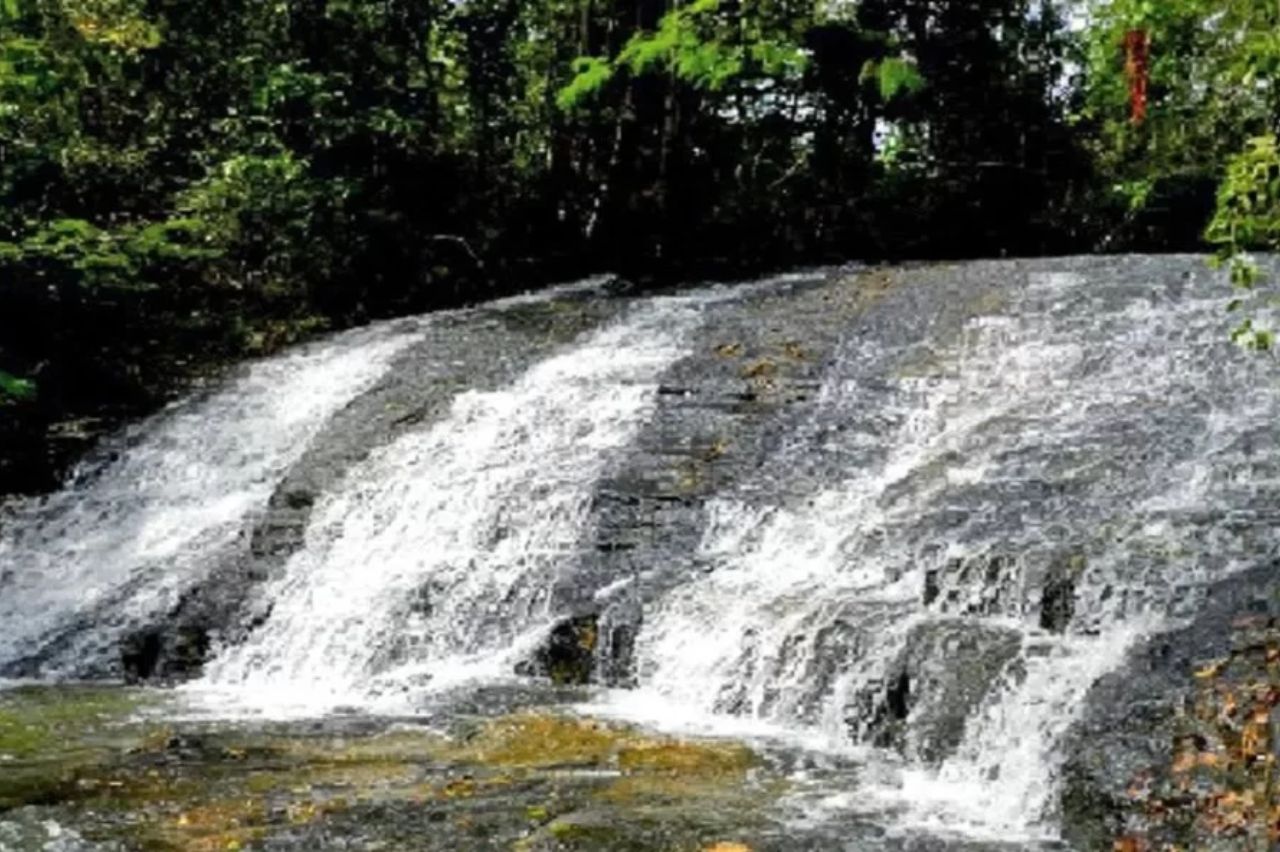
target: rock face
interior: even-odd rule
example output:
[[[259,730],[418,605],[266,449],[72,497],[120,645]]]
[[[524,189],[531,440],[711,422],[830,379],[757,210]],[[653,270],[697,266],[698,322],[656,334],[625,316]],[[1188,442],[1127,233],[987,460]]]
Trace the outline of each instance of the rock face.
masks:
[[[1197,738],[1196,750],[1226,760],[1226,745],[1209,741],[1197,732],[1194,717],[1198,690],[1237,695],[1242,711],[1248,707],[1249,686],[1280,687],[1276,671],[1263,663],[1240,672],[1225,670],[1219,675],[1214,669],[1250,643],[1250,637],[1280,623],[1280,564],[1273,563],[1234,576],[1217,585],[1191,622],[1174,631],[1153,636],[1132,652],[1122,668],[1102,678],[1087,695],[1084,714],[1064,743],[1063,835],[1079,849],[1102,848],[1132,832],[1190,848],[1239,848],[1230,831],[1214,832],[1194,821],[1206,814],[1184,790],[1168,798],[1177,804],[1161,804],[1170,813],[1165,823],[1149,820],[1158,789],[1191,780],[1209,795],[1230,793],[1234,785],[1222,778],[1179,776],[1173,771],[1183,738]],[[1280,750],[1280,739],[1271,746]]]
[[[248,518],[234,545],[207,557],[209,565],[203,580],[184,590],[160,618],[127,631],[119,646],[86,653],[83,643],[92,623],[106,621],[117,602],[110,598],[48,639],[42,652],[19,660],[0,660],[0,677],[34,677],[52,668],[79,677],[109,677],[167,681],[198,676],[211,646],[235,642],[262,622],[270,606],[255,595],[262,582],[277,574],[287,559],[302,546],[311,511],[352,465],[399,437],[445,416],[460,393],[504,386],[543,356],[617,314],[626,304],[596,287],[568,291],[549,301],[517,299],[483,308],[438,314],[423,329],[423,340],[396,356],[383,378],[334,415],[277,484],[265,508]],[[99,448],[85,464],[85,478],[111,474],[111,463],[133,437],[126,435]],[[5,568],[0,561],[0,589]]]
[[[598,616],[584,615],[563,620],[553,627],[545,642],[536,649],[530,659],[518,663],[515,670],[520,675],[546,678],[558,685],[585,685],[595,680],[596,654],[599,643],[599,631]]]
[[[963,737],[966,723],[999,683],[999,677],[1016,659],[1021,639],[1014,630],[987,627],[976,629],[962,621],[924,623],[912,631],[905,647],[879,691],[862,695],[862,711],[850,721],[854,739],[890,748],[928,764],[937,764],[953,752]]]
[[[514,636],[505,656],[478,642],[500,679],[515,674],[590,695],[597,686],[636,688],[712,716],[741,716],[881,750],[889,766],[957,778],[953,799],[975,785],[1012,816],[991,831],[1034,827],[1061,814],[1072,845],[1103,849],[1132,822],[1126,799],[1134,775],[1170,763],[1200,661],[1229,649],[1240,612],[1279,616],[1270,562],[1279,551],[1280,456],[1274,393],[1257,392],[1264,369],[1231,348],[1217,306],[1218,282],[1198,258],[1125,257],[824,269],[721,290],[699,288],[646,296],[586,288],[430,317],[377,378],[323,421],[229,540],[210,550],[193,580],[129,621],[107,648],[83,640],[154,574],[143,571],[63,622],[33,652],[0,661],[0,675],[70,674],[178,681],[270,631],[285,588],[307,601],[309,578],[325,568],[339,581],[315,599],[348,620],[309,625],[320,635],[382,617],[399,632],[368,665],[382,695],[426,689],[438,646],[421,625]],[[605,346],[598,336],[659,304],[677,304],[692,329],[657,353],[633,333]],[[365,585],[370,612],[347,613],[341,598],[387,560],[389,530],[418,544],[396,552],[387,595]],[[425,564],[490,596],[451,608],[435,577],[412,573]],[[651,359],[645,373],[575,370],[586,339],[593,359]],[[560,471],[566,448],[600,448],[601,465]],[[318,559],[335,533],[361,546],[335,565]],[[521,526],[556,523],[557,534],[506,550]],[[408,478],[392,487],[346,488],[374,460],[383,479]],[[483,460],[519,457],[530,475],[503,481]],[[574,418],[563,400],[631,418]],[[362,520],[354,528],[316,523],[335,507]],[[0,551],[0,596],[17,587],[17,572]],[[415,515],[401,498],[416,484],[429,491]],[[408,441],[439,428],[448,444]],[[419,447],[410,467],[388,450]],[[531,385],[524,379],[551,360],[558,366]]]

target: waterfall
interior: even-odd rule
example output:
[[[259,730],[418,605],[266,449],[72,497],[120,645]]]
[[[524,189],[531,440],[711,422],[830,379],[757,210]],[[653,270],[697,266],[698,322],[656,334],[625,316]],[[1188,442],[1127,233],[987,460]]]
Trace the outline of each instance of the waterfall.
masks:
[[[373,326],[257,363],[216,392],[176,405],[117,438],[59,494],[8,509],[0,537],[0,675],[78,673],[63,660],[109,660],[129,631],[169,619],[176,603],[231,559],[253,570],[201,674],[183,693],[201,708],[273,715],[417,712],[436,697],[515,680],[565,618],[591,618],[601,631],[596,676],[583,707],[668,729],[768,736],[857,766],[846,789],[797,787],[792,800],[808,817],[834,810],[898,831],[1032,845],[1057,834],[1063,743],[1099,679],[1130,664],[1134,648],[1199,616],[1217,583],[1280,556],[1280,400],[1269,361],[1231,345],[1218,281],[1193,258],[966,264],[903,273],[898,289],[841,269],[772,279],[754,286],[629,297],[572,287],[431,319]],[[248,544],[255,530],[287,528],[286,543],[259,551]]]
[[[825,384],[814,420],[827,425],[844,420],[884,423],[878,434],[821,438],[853,462],[826,488],[788,504],[721,496],[714,506],[701,548],[712,569],[647,605],[636,645],[640,699],[621,695],[618,704],[648,720],[740,717],[806,732],[833,748],[886,736],[893,684],[945,679],[946,648],[967,642],[988,656],[992,679],[981,693],[897,696],[914,703],[898,740],[908,762],[895,781],[847,796],[846,807],[896,808],[899,822],[999,839],[1052,837],[1057,746],[1096,679],[1119,665],[1134,642],[1194,609],[1195,590],[1278,549],[1275,532],[1234,535],[1205,513],[1214,506],[1258,503],[1257,486],[1277,483],[1252,476],[1260,452],[1272,456],[1279,401],[1256,368],[1229,355],[1216,298],[1170,298],[1154,288],[1122,302],[1093,295],[1077,275],[1040,274],[1001,312],[970,319],[945,351],[931,339],[931,370],[862,384],[849,378],[851,365],[884,357],[885,342],[861,337],[847,341]],[[960,741],[942,747],[929,739],[947,703],[969,703]],[[1075,610],[1065,631],[1044,610],[1055,581]],[[932,648],[934,660],[905,676],[914,647]],[[911,363],[912,345],[905,345],[896,359]]]
[[[78,640],[92,640],[80,654],[110,655],[112,642],[133,623],[169,608],[241,538],[246,518],[264,507],[275,485],[331,415],[377,380],[396,355],[420,337],[411,324],[392,323],[359,330],[253,365],[210,397],[178,403],[108,444],[109,462],[82,466],[64,490],[44,500],[30,500],[9,511],[0,535],[0,667],[39,652],[49,641],[68,631],[81,630]]]
[[[282,704],[313,710],[346,703],[364,706],[410,687],[510,674],[513,653],[543,635],[554,616],[548,594],[559,572],[572,565],[587,521],[594,486],[614,454],[628,446],[651,407],[661,370],[686,352],[685,339],[699,318],[696,302],[674,298],[659,301],[531,368],[512,386],[494,392],[463,392],[443,421],[385,447],[351,471],[344,482],[317,507],[302,550],[291,559],[279,579],[265,590],[271,614],[246,644],[228,649],[209,670],[202,688],[234,687],[260,705],[267,695],[278,695]]]

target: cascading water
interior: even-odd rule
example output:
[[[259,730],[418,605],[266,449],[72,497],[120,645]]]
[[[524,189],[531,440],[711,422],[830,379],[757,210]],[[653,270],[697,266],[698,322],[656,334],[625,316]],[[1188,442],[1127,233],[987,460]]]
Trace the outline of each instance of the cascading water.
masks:
[[[0,669],[35,654],[68,631],[80,657],[110,655],[112,642],[133,623],[169,608],[241,535],[246,517],[264,507],[275,485],[330,416],[377,380],[397,353],[419,338],[412,326],[393,323],[352,332],[277,359],[260,362],[206,400],[182,403],[130,431],[109,463],[79,471],[69,488],[44,501],[29,501],[8,513],[0,539]]]
[[[619,699],[649,720],[725,713],[818,732],[831,746],[893,737],[886,717],[901,716],[897,738],[908,762],[896,778],[835,799],[836,805],[898,809],[898,822],[1007,840],[1051,835],[1057,745],[1096,678],[1119,665],[1134,641],[1194,610],[1197,588],[1276,552],[1278,537],[1268,530],[1241,534],[1217,524],[1210,506],[1258,506],[1260,491],[1278,483],[1251,475],[1260,454],[1271,463],[1280,400],[1256,369],[1228,355],[1217,298],[1173,298],[1154,289],[1120,300],[1091,295],[1079,275],[1040,274],[996,315],[971,319],[947,351],[931,339],[926,374],[850,382],[848,365],[885,356],[882,340],[850,340],[829,375],[815,420],[891,424],[886,434],[822,439],[851,461],[834,485],[792,505],[760,506],[728,498],[718,502],[702,546],[712,571],[649,603],[638,639],[637,664],[642,700]],[[965,690],[913,695],[914,681],[938,680],[965,635],[994,658],[996,677]],[[971,704],[960,741],[939,747],[929,716]],[[912,647],[933,647],[932,665],[907,674]],[[1069,618],[1054,619],[1053,606],[1069,606]],[[912,363],[910,346],[896,360]]]
[[[387,446],[350,473],[345,482],[317,508],[305,545],[266,592],[271,614],[246,644],[231,649],[210,668],[204,686],[237,688],[257,703],[274,691],[286,702],[310,710],[344,702],[367,705],[373,695],[412,686],[415,672],[436,683],[509,673],[513,652],[542,636],[554,615],[547,596],[557,574],[573,561],[588,514],[594,485],[614,453],[628,445],[651,408],[660,371],[687,351],[683,341],[699,320],[695,303],[670,298],[594,335],[583,343],[540,363],[505,391],[461,394],[446,420]]]
[[[165,619],[178,599],[231,556],[254,568],[200,678],[184,692],[202,707],[280,715],[414,712],[426,696],[511,680],[564,619],[581,618],[601,631],[596,674],[624,685],[592,691],[588,712],[629,716],[663,728],[777,735],[857,767],[848,788],[796,786],[791,802],[809,818],[851,813],[891,830],[1032,844],[1055,835],[1062,743],[1095,683],[1149,637],[1196,617],[1216,582],[1280,554],[1275,508],[1280,492],[1280,398],[1267,361],[1231,346],[1218,282],[1195,258],[965,265],[920,272],[896,290],[845,270],[787,277],[749,288],[627,300],[570,290],[453,314],[448,321],[374,327],[259,364],[218,394],[174,408],[134,430],[115,461],[87,471],[58,496],[11,511],[0,539],[0,673],[60,675],[71,656],[110,657],[127,631]],[[374,406],[386,415],[359,432],[374,445],[313,450]],[[272,544],[273,523],[305,534]],[[801,378],[788,389],[785,358]],[[486,360],[503,366],[476,378]],[[248,542],[265,529],[261,553]],[[389,381],[402,368],[414,381]]]

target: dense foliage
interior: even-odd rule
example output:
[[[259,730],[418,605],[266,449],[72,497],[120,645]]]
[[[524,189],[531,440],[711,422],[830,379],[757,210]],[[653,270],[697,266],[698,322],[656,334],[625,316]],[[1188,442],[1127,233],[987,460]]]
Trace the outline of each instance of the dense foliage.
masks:
[[[72,436],[154,403],[183,378],[233,357],[270,350],[319,328],[450,304],[604,267],[635,277],[747,273],[782,264],[838,259],[1030,254],[1127,248],[1196,249],[1216,208],[1211,238],[1226,257],[1277,244],[1276,193],[1252,179],[1275,149],[1278,7],[1246,0],[856,0],[74,0],[0,0],[0,464],[6,487],[42,487],[48,424]],[[1132,122],[1122,41],[1134,27],[1149,33],[1153,55],[1149,119]]]
[[[1090,141],[1100,179],[1108,181],[1112,198],[1128,211],[1119,225],[1125,243],[1158,248],[1194,248],[1202,233],[1221,261],[1230,265],[1233,283],[1244,290],[1254,290],[1258,276],[1246,253],[1252,250],[1280,250],[1280,160],[1277,156],[1276,134],[1280,127],[1280,4],[1253,0],[1108,0],[1096,3],[1086,36],[1090,56],[1086,112],[1093,123]],[[1138,125],[1126,120],[1122,108],[1127,95],[1117,53],[1126,31],[1147,32],[1155,48],[1150,84],[1155,100],[1148,120]],[[1250,312],[1238,328],[1236,338],[1258,348],[1271,348],[1272,336]],[[1263,307],[1261,299],[1239,297],[1228,302],[1231,309]]]

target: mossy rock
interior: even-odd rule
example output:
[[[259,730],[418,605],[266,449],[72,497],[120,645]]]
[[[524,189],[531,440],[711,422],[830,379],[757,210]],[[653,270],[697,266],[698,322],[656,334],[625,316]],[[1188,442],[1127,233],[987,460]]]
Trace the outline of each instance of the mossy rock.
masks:
[[[116,688],[97,691],[32,690],[0,693],[5,746],[12,754],[0,774],[0,809],[21,806],[71,828],[88,841],[142,852],[206,852],[258,848],[308,849],[353,839],[377,841],[387,850],[467,848],[538,841],[531,849],[700,849],[704,839],[759,822],[765,806],[782,791],[781,782],[758,783],[762,759],[740,743],[663,737],[631,726],[559,713],[525,712],[500,717],[456,720],[447,731],[408,725],[343,727],[342,721],[277,725],[147,721],[135,712],[152,693]]]

